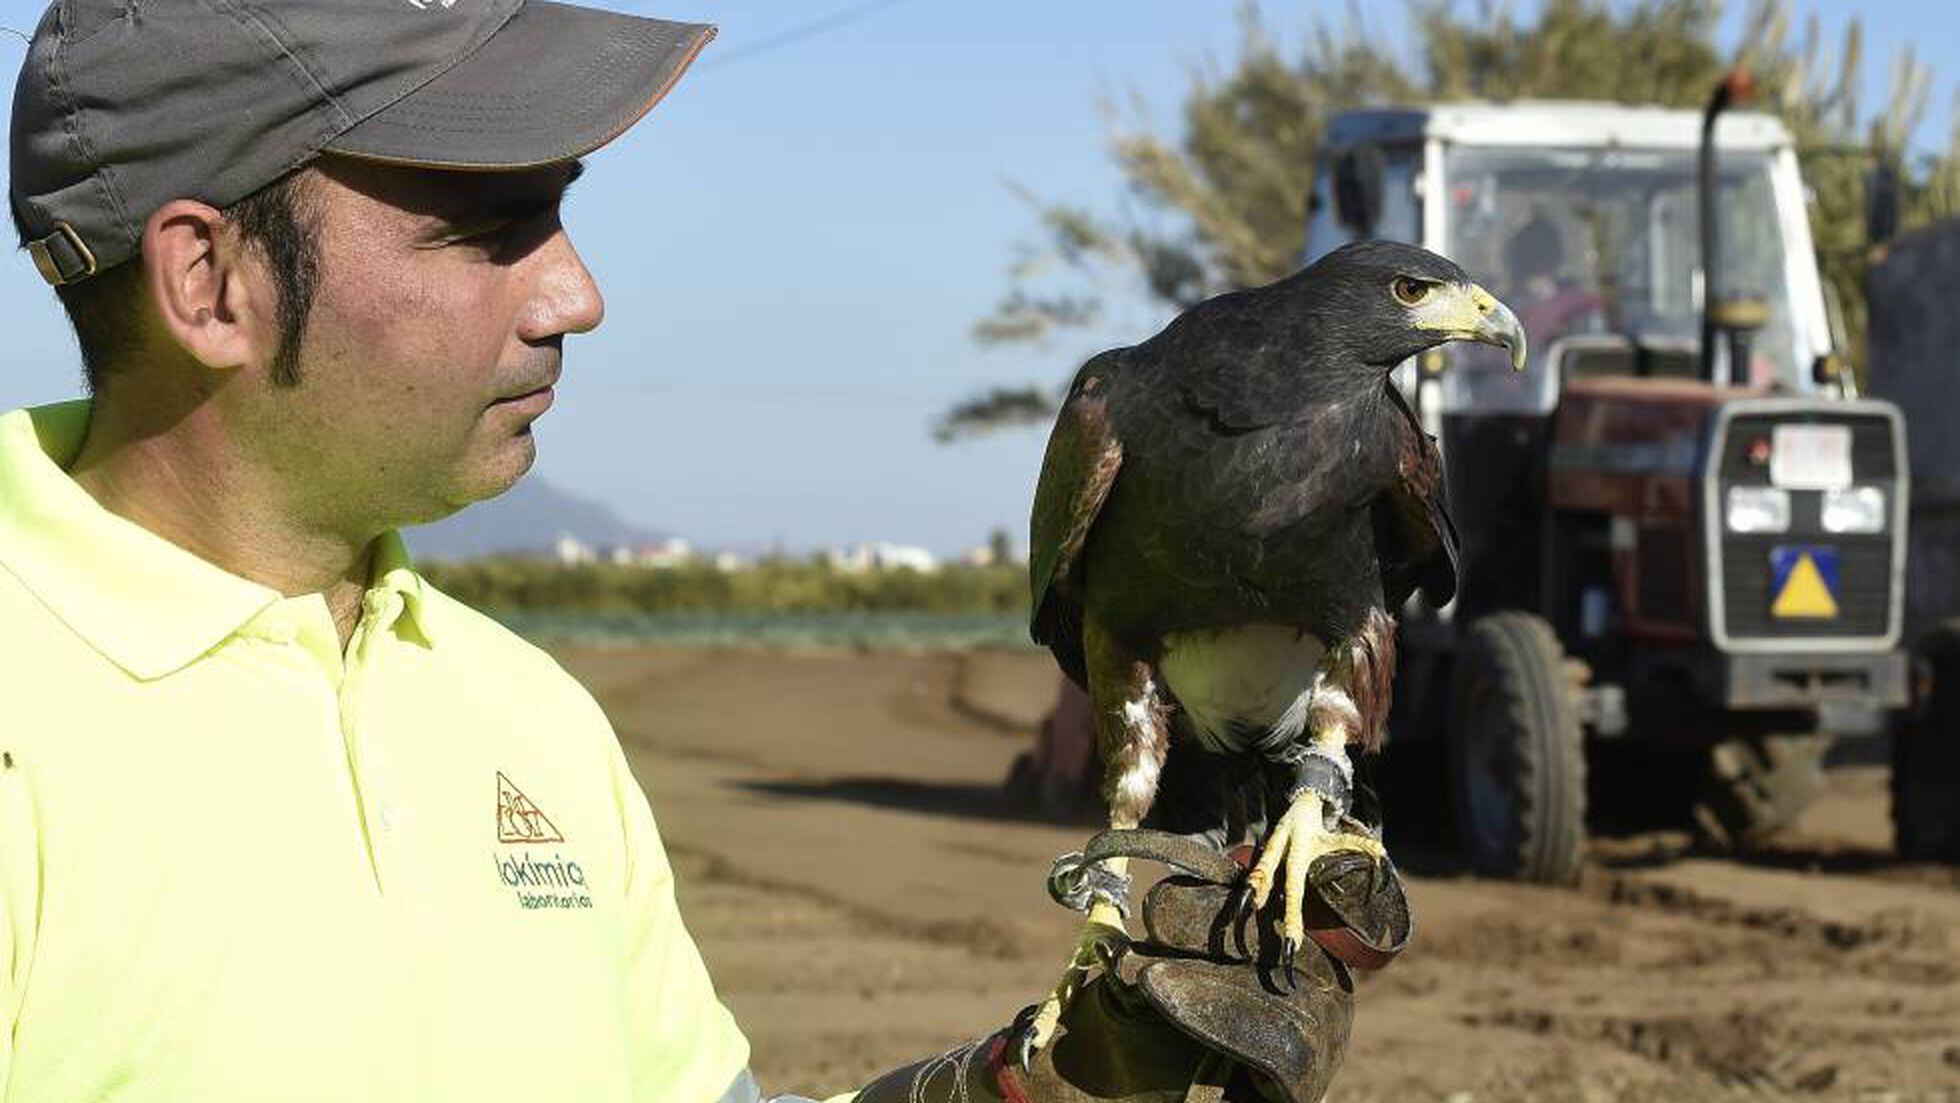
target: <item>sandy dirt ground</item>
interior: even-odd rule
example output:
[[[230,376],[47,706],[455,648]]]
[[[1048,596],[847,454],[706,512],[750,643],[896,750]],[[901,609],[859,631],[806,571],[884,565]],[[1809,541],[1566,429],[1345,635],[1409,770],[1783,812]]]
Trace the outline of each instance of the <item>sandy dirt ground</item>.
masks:
[[[1077,918],[1048,902],[1041,883],[1054,855],[1079,845],[1091,827],[1045,823],[1004,803],[997,786],[1055,690],[1048,657],[1030,653],[873,653],[658,649],[560,651],[609,711],[652,802],[678,874],[681,907],[723,994],[754,1043],[754,1065],[767,1090],[824,1096],[997,1027],[1050,986],[1075,934]],[[1446,847],[1398,844],[1419,926],[1414,944],[1391,968],[1359,980],[1354,1039],[1328,1098],[1334,1103],[1756,1099],[1853,1100],[1859,1103],[1960,1103],[1960,870],[1899,864],[1889,856],[1884,768],[1836,766],[1829,791],[1793,830],[1747,859],[1700,852],[1664,829],[1601,840],[1577,889],[1558,890],[1476,881],[1455,868]]]

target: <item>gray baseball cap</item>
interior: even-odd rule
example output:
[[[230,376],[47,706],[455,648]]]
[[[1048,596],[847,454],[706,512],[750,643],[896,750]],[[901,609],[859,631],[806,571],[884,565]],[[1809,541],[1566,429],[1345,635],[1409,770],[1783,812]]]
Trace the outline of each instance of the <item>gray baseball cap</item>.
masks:
[[[170,199],[192,198],[220,207],[238,201],[324,152],[396,164],[462,170],[507,170],[565,161],[596,149],[626,130],[663,97],[714,34],[714,28],[532,0],[55,0],[38,25],[17,83],[12,117],[10,202],[27,231],[26,247],[50,284],[74,283],[136,256],[147,216]]]

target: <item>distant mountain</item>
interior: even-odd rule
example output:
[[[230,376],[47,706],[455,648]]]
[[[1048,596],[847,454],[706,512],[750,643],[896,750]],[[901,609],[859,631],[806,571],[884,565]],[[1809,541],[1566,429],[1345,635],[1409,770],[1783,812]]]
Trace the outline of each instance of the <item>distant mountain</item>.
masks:
[[[568,533],[588,545],[601,548],[652,543],[665,539],[664,534],[638,528],[620,519],[607,504],[558,489],[532,473],[501,496],[475,504],[441,521],[404,530],[404,537],[416,558],[454,560],[497,554],[550,553],[560,535]]]

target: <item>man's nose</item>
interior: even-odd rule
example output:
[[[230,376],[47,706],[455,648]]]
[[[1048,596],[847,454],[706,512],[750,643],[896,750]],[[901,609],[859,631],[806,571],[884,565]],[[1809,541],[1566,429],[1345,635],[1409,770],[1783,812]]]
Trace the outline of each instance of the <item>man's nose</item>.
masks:
[[[561,229],[532,258],[541,266],[538,279],[521,333],[526,340],[542,340],[568,333],[583,333],[596,329],[604,317],[604,300],[595,280],[578,255],[565,231]]]

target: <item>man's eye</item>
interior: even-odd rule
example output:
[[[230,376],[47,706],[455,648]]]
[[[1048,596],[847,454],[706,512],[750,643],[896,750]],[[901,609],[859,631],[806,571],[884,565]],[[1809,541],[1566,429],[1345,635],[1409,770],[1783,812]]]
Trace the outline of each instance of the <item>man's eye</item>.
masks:
[[[1415,306],[1427,299],[1434,290],[1434,284],[1410,277],[1397,277],[1392,284],[1392,291],[1398,301],[1407,306]]]
[[[471,230],[453,240],[460,242],[468,242],[492,247],[502,242],[509,227],[509,223],[502,222]]]
[[[447,232],[433,242],[434,247],[446,247],[456,245],[469,245],[487,248],[495,248],[501,245],[511,225],[509,219],[461,226]]]

